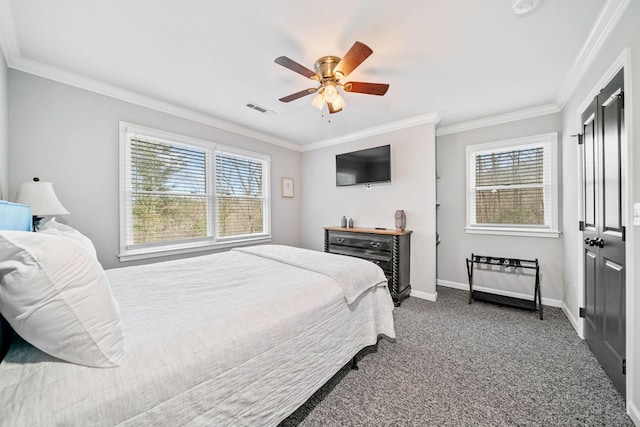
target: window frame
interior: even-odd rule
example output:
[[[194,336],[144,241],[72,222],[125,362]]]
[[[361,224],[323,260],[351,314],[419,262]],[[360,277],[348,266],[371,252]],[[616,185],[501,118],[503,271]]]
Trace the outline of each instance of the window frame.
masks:
[[[219,231],[216,227],[217,221],[218,193],[215,178],[212,184],[212,191],[213,201],[212,206],[214,222],[212,225],[212,231],[214,239],[220,243],[237,242],[241,242],[245,240],[254,240],[257,234],[229,236],[231,237],[220,236]],[[218,154],[223,155],[244,158],[253,161],[262,159],[263,163],[265,159],[257,158],[255,153],[251,153],[244,150],[232,149],[219,145],[212,151],[212,168],[214,179],[217,172],[215,158]],[[262,199],[271,200],[267,197],[268,189],[270,186],[269,167],[265,162],[262,166],[262,184],[263,194]],[[270,230],[270,209],[265,209],[265,204],[263,201],[263,223],[268,230]],[[237,198],[244,198],[241,196],[234,196]]]
[[[558,238],[561,233],[559,226],[559,185],[558,162],[558,132],[543,134],[479,144],[470,145],[466,146],[466,172],[465,189],[466,199],[465,222],[465,233],[475,234],[508,235],[530,237],[543,237]],[[543,175],[549,179],[543,183],[545,205],[549,204],[550,208],[545,216],[545,225],[518,224],[479,224],[475,222],[475,203],[476,187],[475,160],[477,155],[486,154],[492,152],[501,152],[526,149],[526,148],[543,147],[544,163],[545,170]]]
[[[271,228],[271,185],[270,166],[271,160],[269,155],[250,151],[146,127],[120,121],[119,128],[119,219],[120,236],[118,256],[121,262],[175,255],[268,242],[272,241]],[[173,241],[131,245],[127,243],[127,219],[130,214],[131,205],[127,192],[128,185],[127,172],[131,170],[130,145],[130,137],[134,133],[154,141],[206,150],[207,180],[206,184],[208,217],[207,222],[207,237]],[[217,153],[239,156],[262,162],[263,218],[264,232],[255,234],[217,238],[217,206],[215,157]]]

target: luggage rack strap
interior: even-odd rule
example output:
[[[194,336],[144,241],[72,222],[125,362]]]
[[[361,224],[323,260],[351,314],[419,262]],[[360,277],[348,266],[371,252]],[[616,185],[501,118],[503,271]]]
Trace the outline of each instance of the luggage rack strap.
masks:
[[[493,265],[498,266],[517,268],[534,269],[538,268],[539,264],[537,259],[533,260],[520,259],[516,258],[498,257],[491,256],[477,255],[472,254],[471,260],[467,259],[467,262],[471,262],[475,264]]]

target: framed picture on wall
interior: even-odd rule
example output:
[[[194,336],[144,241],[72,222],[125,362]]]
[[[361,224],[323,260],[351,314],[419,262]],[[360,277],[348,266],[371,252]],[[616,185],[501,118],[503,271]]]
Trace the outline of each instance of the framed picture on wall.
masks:
[[[294,195],[294,182],[293,178],[286,177],[282,177],[281,180],[281,197],[292,198]]]

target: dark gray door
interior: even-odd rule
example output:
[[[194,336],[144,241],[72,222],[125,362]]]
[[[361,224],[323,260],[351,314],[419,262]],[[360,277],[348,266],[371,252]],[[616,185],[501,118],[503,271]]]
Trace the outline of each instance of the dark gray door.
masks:
[[[584,334],[590,348],[621,394],[625,396],[626,313],[625,308],[625,229],[623,223],[623,200],[622,145],[625,140],[623,74],[622,69],[606,86],[582,115],[584,158],[584,261],[585,311]]]

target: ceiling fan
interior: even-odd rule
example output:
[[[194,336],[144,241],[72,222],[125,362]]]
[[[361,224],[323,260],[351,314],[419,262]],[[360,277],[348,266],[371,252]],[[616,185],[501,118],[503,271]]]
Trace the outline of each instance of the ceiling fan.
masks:
[[[340,112],[346,103],[338,90],[338,87],[346,92],[351,92],[382,96],[387,92],[389,85],[387,84],[360,82],[351,82],[341,83],[341,80],[349,74],[374,52],[363,43],[356,41],[343,58],[332,56],[323,56],[314,63],[315,72],[285,56],[281,56],[275,59],[275,63],[300,74],[312,80],[319,82],[319,86],[302,90],[279,99],[283,102],[289,102],[317,92],[312,104],[322,110],[326,102],[330,114]]]

